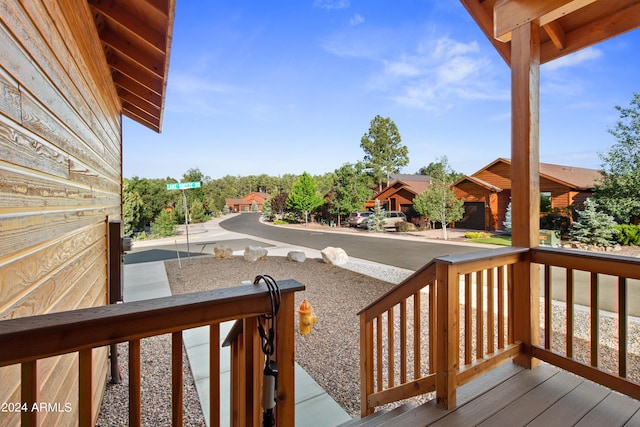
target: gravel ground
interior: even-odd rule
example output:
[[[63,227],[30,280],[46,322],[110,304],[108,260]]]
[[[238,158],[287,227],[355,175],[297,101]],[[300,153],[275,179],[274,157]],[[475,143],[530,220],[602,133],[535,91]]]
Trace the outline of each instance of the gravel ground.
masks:
[[[201,291],[238,285],[245,280],[252,280],[258,274],[269,274],[277,280],[294,279],[306,285],[306,291],[296,294],[296,305],[306,298],[314,308],[319,318],[311,334],[306,336],[296,335],[296,361],[352,416],[359,416],[359,322],[357,312],[407,277],[412,272],[379,265],[349,262],[344,268],[332,267],[317,259],[308,259],[303,263],[292,262],[282,257],[272,257],[252,263],[245,262],[242,257],[220,260],[210,257],[198,257],[180,268],[177,261],[169,261],[165,263],[173,294]],[[171,424],[170,401],[170,364],[169,359],[170,337],[163,336],[142,341],[143,373],[143,425],[163,426]],[[126,425],[128,415],[126,366],[122,366],[126,380],[120,385],[108,385],[97,425],[112,426]],[[605,314],[602,318],[600,335],[601,363],[606,370],[615,371],[617,367],[610,356],[617,347],[614,330],[617,324],[614,318]],[[185,425],[202,426],[204,422],[190,371],[185,362],[184,377]],[[634,319],[629,326],[629,344],[628,378],[640,381],[640,361],[636,355],[640,354],[640,324]],[[589,316],[587,310],[576,310],[574,351],[578,359],[583,359],[588,352]],[[562,303],[554,303],[553,318],[555,331],[564,329],[564,311]],[[120,345],[121,364],[126,365],[126,345]],[[561,335],[554,336],[554,349],[560,350]]]

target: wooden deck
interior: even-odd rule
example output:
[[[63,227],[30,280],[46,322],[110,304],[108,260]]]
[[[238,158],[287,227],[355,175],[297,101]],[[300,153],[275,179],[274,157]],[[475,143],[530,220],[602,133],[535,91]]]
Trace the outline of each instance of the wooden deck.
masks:
[[[386,413],[376,413],[362,420],[352,420],[343,426],[480,426],[488,427],[541,426],[640,426],[640,402],[587,380],[544,363],[531,371],[508,362],[458,389],[458,404],[456,408],[448,411],[440,408],[432,401],[414,408],[403,406]]]

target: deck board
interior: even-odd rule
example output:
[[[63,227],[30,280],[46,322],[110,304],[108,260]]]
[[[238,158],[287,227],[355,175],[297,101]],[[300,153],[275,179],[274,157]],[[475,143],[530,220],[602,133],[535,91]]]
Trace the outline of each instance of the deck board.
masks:
[[[427,402],[385,422],[385,426],[401,427],[454,426],[510,427],[517,426],[563,427],[568,426],[591,427],[609,426],[620,427],[640,426],[640,401],[614,391],[543,362],[536,369],[529,370],[508,362],[458,388],[456,409],[448,410],[438,407],[435,400]],[[348,425],[368,425],[365,418],[358,423],[353,420]]]
[[[640,402],[627,396],[612,391],[608,396],[595,407],[583,418],[576,424],[576,427],[597,427],[606,425],[609,426],[624,426],[634,415],[638,415],[640,407]],[[635,423],[640,424],[640,416]]]
[[[523,426],[530,422],[564,396],[584,381],[577,376],[558,371],[557,373],[533,389],[528,393],[515,400],[479,425],[483,427],[510,427]]]

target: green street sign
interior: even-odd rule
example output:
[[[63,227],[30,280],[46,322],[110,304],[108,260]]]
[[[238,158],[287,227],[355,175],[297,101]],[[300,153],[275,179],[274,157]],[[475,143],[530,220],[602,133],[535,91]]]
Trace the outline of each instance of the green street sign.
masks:
[[[200,188],[201,186],[201,182],[185,182],[181,183],[176,183],[166,184],[166,189],[169,190],[180,190],[196,188]]]

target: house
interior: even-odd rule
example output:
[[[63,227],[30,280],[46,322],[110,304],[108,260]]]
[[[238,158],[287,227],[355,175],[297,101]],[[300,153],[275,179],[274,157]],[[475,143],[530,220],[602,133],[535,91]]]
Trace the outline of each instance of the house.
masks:
[[[382,190],[374,195],[372,200],[367,201],[365,205],[367,209],[373,209],[376,200],[380,200],[380,205],[387,211],[395,210],[404,212],[409,219],[418,215],[413,208],[413,201],[414,197],[428,189],[430,184],[430,177],[425,175],[392,174],[393,181],[388,186],[384,186]]]
[[[109,283],[112,278],[108,254],[120,245],[120,236],[109,239],[108,226],[121,220],[122,115],[157,132],[161,130],[175,0],[106,2],[96,1],[31,2],[4,0],[0,19],[0,206],[0,319],[28,318],[37,315],[106,305],[109,301]],[[34,363],[30,383],[40,402],[67,402],[78,393],[78,356],[71,354]],[[0,367],[0,402],[22,402],[28,385],[23,380],[21,396],[21,365]],[[93,351],[89,396],[93,396],[94,420],[107,378],[108,348],[101,347]],[[80,408],[74,404],[71,409],[39,414],[43,425],[74,425]],[[20,413],[1,413],[0,425],[20,424]]]
[[[453,186],[457,198],[465,200],[465,211],[463,219],[455,224],[458,228],[490,230],[502,229],[508,205],[511,201],[512,191],[512,164],[509,159],[498,158],[472,175],[461,178]],[[550,196],[552,209],[564,209],[570,207],[580,207],[592,193],[592,189],[600,175],[598,170],[568,166],[539,163],[539,192]]]
[[[229,208],[231,212],[247,212],[251,211],[253,204],[257,205],[258,211],[262,212],[262,207],[264,203],[270,196],[270,194],[262,192],[252,192],[242,198],[226,198],[225,203]]]

